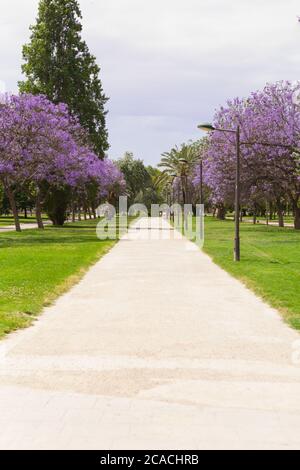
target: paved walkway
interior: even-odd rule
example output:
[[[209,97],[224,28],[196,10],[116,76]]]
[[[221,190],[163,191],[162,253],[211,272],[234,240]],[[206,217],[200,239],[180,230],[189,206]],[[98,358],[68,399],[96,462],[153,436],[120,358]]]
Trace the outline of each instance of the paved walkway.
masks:
[[[277,313],[258,299],[242,285],[212,263],[209,258],[185,240],[146,240],[149,231],[144,219],[137,230],[132,229],[133,239],[123,240],[89,272],[81,282],[49,308],[33,327],[13,335],[0,344],[0,448],[11,449],[229,449],[300,448],[300,365],[293,365],[292,357],[294,342],[300,339],[299,335],[284,324]],[[159,230],[159,219],[152,219],[152,234],[174,235],[165,221]]]
[[[264,220],[258,219],[256,223],[258,225],[269,225],[274,226],[279,228],[279,223],[275,221],[268,221],[268,223]],[[280,228],[284,228],[287,227],[290,228],[294,228],[294,224],[293,223],[289,223],[285,222],[284,225],[285,226]],[[245,221],[245,223],[252,223],[253,225],[253,220],[247,220],[249,221]]]
[[[39,226],[35,223],[21,223],[21,230],[37,229],[38,227]],[[15,231],[15,225],[11,225],[3,226],[0,225],[0,233],[10,232]],[[44,221],[44,225],[48,225],[52,223],[48,221]]]
[[[256,224],[257,225],[269,225],[274,226],[279,228],[279,224],[278,221],[274,221],[270,220],[269,219],[268,224],[266,220],[261,220],[263,219],[258,218]],[[253,219],[247,219],[243,218],[242,223],[247,224],[252,224],[253,226]],[[294,228],[294,223],[289,223],[285,222],[283,227],[281,228],[286,228],[286,227],[290,228]],[[230,220],[234,220],[234,217],[226,217],[226,219]]]

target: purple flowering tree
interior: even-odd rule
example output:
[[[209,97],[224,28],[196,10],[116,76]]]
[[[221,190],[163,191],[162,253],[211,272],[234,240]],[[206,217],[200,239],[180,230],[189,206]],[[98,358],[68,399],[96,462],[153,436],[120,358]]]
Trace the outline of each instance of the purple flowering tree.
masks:
[[[0,180],[8,196],[15,221],[16,229],[20,232],[20,224],[15,199],[15,193],[21,189],[25,191],[29,188],[34,193],[36,201],[36,215],[39,228],[43,228],[41,212],[43,206],[47,207],[49,215],[55,225],[62,225],[65,219],[66,207],[62,207],[60,212],[52,209],[49,202],[58,197],[60,191],[68,191],[69,197],[68,204],[73,205],[73,199],[81,205],[95,206],[104,194],[108,194],[112,185],[118,185],[119,190],[123,191],[123,180],[121,175],[111,162],[100,160],[87,145],[88,139],[78,120],[70,115],[67,106],[63,104],[55,105],[43,96],[21,95],[8,97],[3,100],[0,109]]]
[[[274,201],[281,219],[284,201],[288,200],[293,208],[295,219],[295,228],[300,229],[300,183],[299,160],[300,136],[300,109],[294,105],[292,98],[296,86],[288,82],[279,82],[274,84],[268,84],[262,91],[254,92],[246,99],[237,98],[228,102],[226,106],[219,109],[214,117],[214,126],[218,128],[233,129],[240,125],[242,146],[241,165],[242,204],[248,207],[255,204],[264,195],[266,200]],[[212,191],[212,200],[216,206],[232,205],[234,197],[235,177],[235,134],[214,131],[208,138],[208,146],[204,156],[204,179]],[[200,177],[196,174],[195,183]]]

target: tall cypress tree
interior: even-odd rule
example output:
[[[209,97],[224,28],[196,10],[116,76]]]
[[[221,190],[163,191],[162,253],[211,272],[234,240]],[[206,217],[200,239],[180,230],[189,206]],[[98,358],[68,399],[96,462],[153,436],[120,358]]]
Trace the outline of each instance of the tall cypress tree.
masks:
[[[62,102],[67,103],[71,111],[78,116],[83,127],[88,130],[94,149],[102,159],[108,147],[108,135],[106,127],[106,117],[105,104],[108,99],[103,92],[101,81],[99,77],[100,69],[94,56],[90,54],[88,47],[81,37],[82,27],[81,23],[82,17],[81,11],[77,0],[40,0],[37,20],[35,25],[31,27],[31,42],[23,47],[23,58],[25,62],[22,66],[22,70],[26,77],[25,81],[19,83],[20,92],[39,94],[44,94],[55,103]]]

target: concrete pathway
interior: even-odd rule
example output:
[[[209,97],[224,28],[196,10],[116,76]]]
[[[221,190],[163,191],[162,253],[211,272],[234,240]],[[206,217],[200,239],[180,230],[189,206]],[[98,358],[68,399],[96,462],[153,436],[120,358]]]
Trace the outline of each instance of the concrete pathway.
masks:
[[[257,298],[241,284],[212,263],[210,259],[186,240],[162,239],[174,234],[167,223],[152,218],[150,231],[145,219],[131,230],[131,240],[123,240],[90,271],[81,282],[44,312],[33,327],[13,335],[0,343],[0,449],[272,449],[300,449],[300,392],[299,335],[284,324],[277,313]],[[146,239],[150,232],[158,240]]]
[[[258,218],[256,225],[269,225],[274,226],[279,228],[279,224],[278,221],[274,221],[270,220],[267,224],[266,220],[263,220]],[[245,224],[252,224],[253,226],[253,219],[243,219],[242,223]],[[283,227],[281,228],[286,228],[286,227],[290,228],[294,228],[294,224],[285,222]],[[234,217],[226,217],[226,219],[234,221]]]
[[[21,228],[22,230],[37,229],[38,227],[39,226],[35,223],[21,223]],[[15,225],[11,225],[3,226],[0,225],[0,233],[10,232],[15,231]],[[48,221],[44,221],[44,225],[48,225],[52,223]]]
[[[259,220],[255,223],[258,225],[269,225],[274,226],[279,228],[279,223],[275,221],[269,221],[268,223],[264,220],[263,220],[257,219]],[[280,228],[286,228],[286,227],[290,228],[294,228],[294,224],[293,223],[289,223],[285,222],[284,225],[285,226]],[[253,224],[253,220],[249,220],[249,221],[242,222],[246,223],[250,223]]]

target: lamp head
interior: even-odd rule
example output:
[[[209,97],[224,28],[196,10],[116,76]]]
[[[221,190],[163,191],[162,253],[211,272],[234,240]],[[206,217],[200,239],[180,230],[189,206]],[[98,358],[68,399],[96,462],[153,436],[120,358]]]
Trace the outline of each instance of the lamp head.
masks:
[[[206,132],[210,132],[215,130],[215,128],[212,124],[208,123],[203,123],[205,124],[201,124],[197,126],[198,128],[199,129]]]

